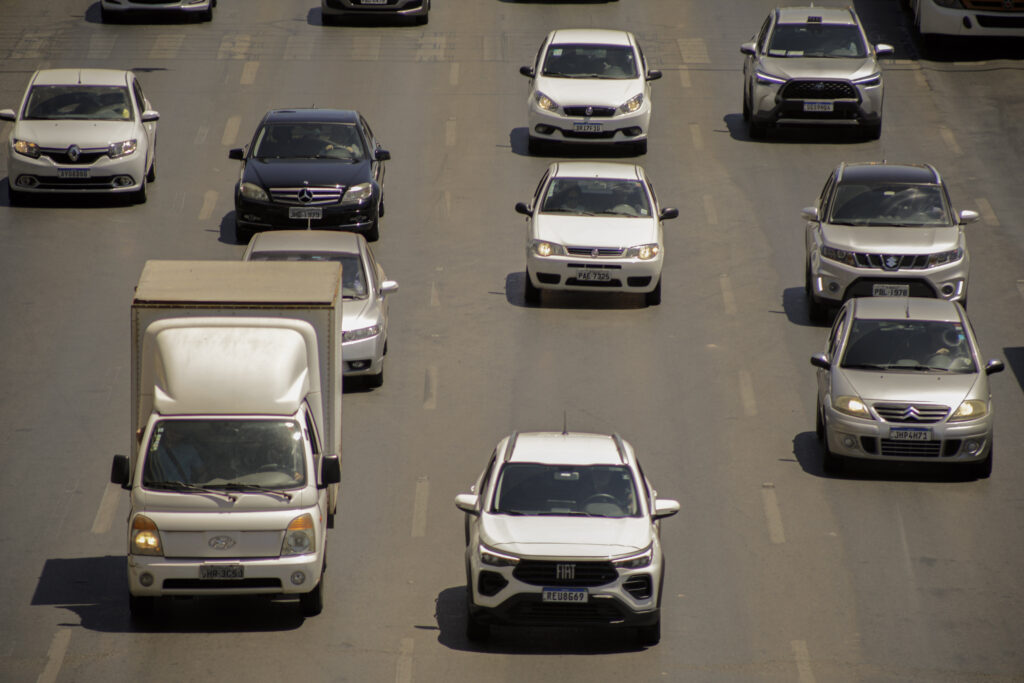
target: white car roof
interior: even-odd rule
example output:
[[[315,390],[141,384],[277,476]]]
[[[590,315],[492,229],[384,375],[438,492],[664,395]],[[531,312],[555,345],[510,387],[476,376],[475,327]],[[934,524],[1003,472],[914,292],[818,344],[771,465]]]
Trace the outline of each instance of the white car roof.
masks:
[[[551,164],[551,168],[553,177],[587,177],[638,180],[644,176],[637,164],[609,162],[574,161],[567,162],[555,162]]]
[[[92,68],[80,69],[64,69],[50,69],[37,71],[32,80],[32,85],[72,85],[76,84],[106,86],[125,86],[129,81],[128,72],[124,70]]]
[[[516,435],[513,451],[507,462],[525,462],[558,465],[621,465],[626,464],[619,452],[614,438],[610,435],[574,432],[567,433],[557,432],[523,432]]]
[[[607,29],[556,29],[549,34],[551,44],[564,44],[568,43],[581,44],[607,44],[632,45],[634,41],[631,33],[626,31]]]
[[[809,17],[820,17],[821,23],[828,24],[841,24],[854,25],[855,21],[849,8],[823,7],[811,6],[778,7],[778,23],[783,24],[806,23]]]
[[[947,300],[918,297],[865,297],[855,299],[855,318],[863,319],[910,320],[927,321],[960,322],[961,318],[958,304]]]
[[[308,251],[347,253],[361,253],[361,241],[366,241],[363,236],[352,232],[319,230],[277,230],[256,233],[252,239],[242,259],[247,261],[253,253],[266,252],[310,252]]]

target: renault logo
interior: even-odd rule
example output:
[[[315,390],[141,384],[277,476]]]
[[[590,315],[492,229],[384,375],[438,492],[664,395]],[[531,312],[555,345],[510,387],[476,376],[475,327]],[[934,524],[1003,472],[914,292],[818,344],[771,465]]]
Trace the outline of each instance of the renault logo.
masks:
[[[298,201],[302,203],[310,203],[313,199],[313,193],[308,187],[304,187],[298,191]]]
[[[560,563],[556,565],[556,578],[562,580],[571,580],[575,579],[575,564],[564,564]]]
[[[81,154],[81,149],[77,145],[73,144],[68,147],[67,151],[67,155],[71,162],[77,162]]]
[[[228,536],[221,535],[209,539],[208,544],[213,550],[225,550],[229,549],[235,545],[235,540]]]

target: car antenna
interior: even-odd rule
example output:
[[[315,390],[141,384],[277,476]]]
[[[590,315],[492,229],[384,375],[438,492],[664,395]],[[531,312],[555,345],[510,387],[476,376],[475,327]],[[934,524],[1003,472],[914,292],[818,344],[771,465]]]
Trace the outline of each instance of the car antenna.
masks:
[[[565,410],[563,410],[563,426],[562,435],[568,435],[567,424],[567,414]]]
[[[910,315],[909,308],[910,304],[909,301],[910,301],[909,297],[908,297],[905,304],[905,315],[906,319],[910,320]]]

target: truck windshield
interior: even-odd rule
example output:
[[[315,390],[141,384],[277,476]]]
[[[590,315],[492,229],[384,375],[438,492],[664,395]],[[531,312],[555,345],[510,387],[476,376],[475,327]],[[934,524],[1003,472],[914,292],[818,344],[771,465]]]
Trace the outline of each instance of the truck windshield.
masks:
[[[182,484],[215,489],[222,487],[238,490],[239,485],[279,490],[300,488],[306,485],[306,462],[301,425],[294,420],[217,419],[187,420],[162,420],[155,425],[146,451],[143,469],[143,487],[182,491]]]

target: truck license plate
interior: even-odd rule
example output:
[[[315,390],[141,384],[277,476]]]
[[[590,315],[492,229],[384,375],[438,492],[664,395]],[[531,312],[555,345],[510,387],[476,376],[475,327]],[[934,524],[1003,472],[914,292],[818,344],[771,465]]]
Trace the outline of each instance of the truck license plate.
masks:
[[[289,207],[289,219],[322,219],[323,211],[322,207]]]
[[[542,602],[579,603],[586,603],[588,600],[588,593],[586,588],[544,588],[542,591]]]
[[[200,579],[206,580],[209,579],[240,579],[244,578],[244,567],[239,564],[232,564],[228,565],[200,565]]]

